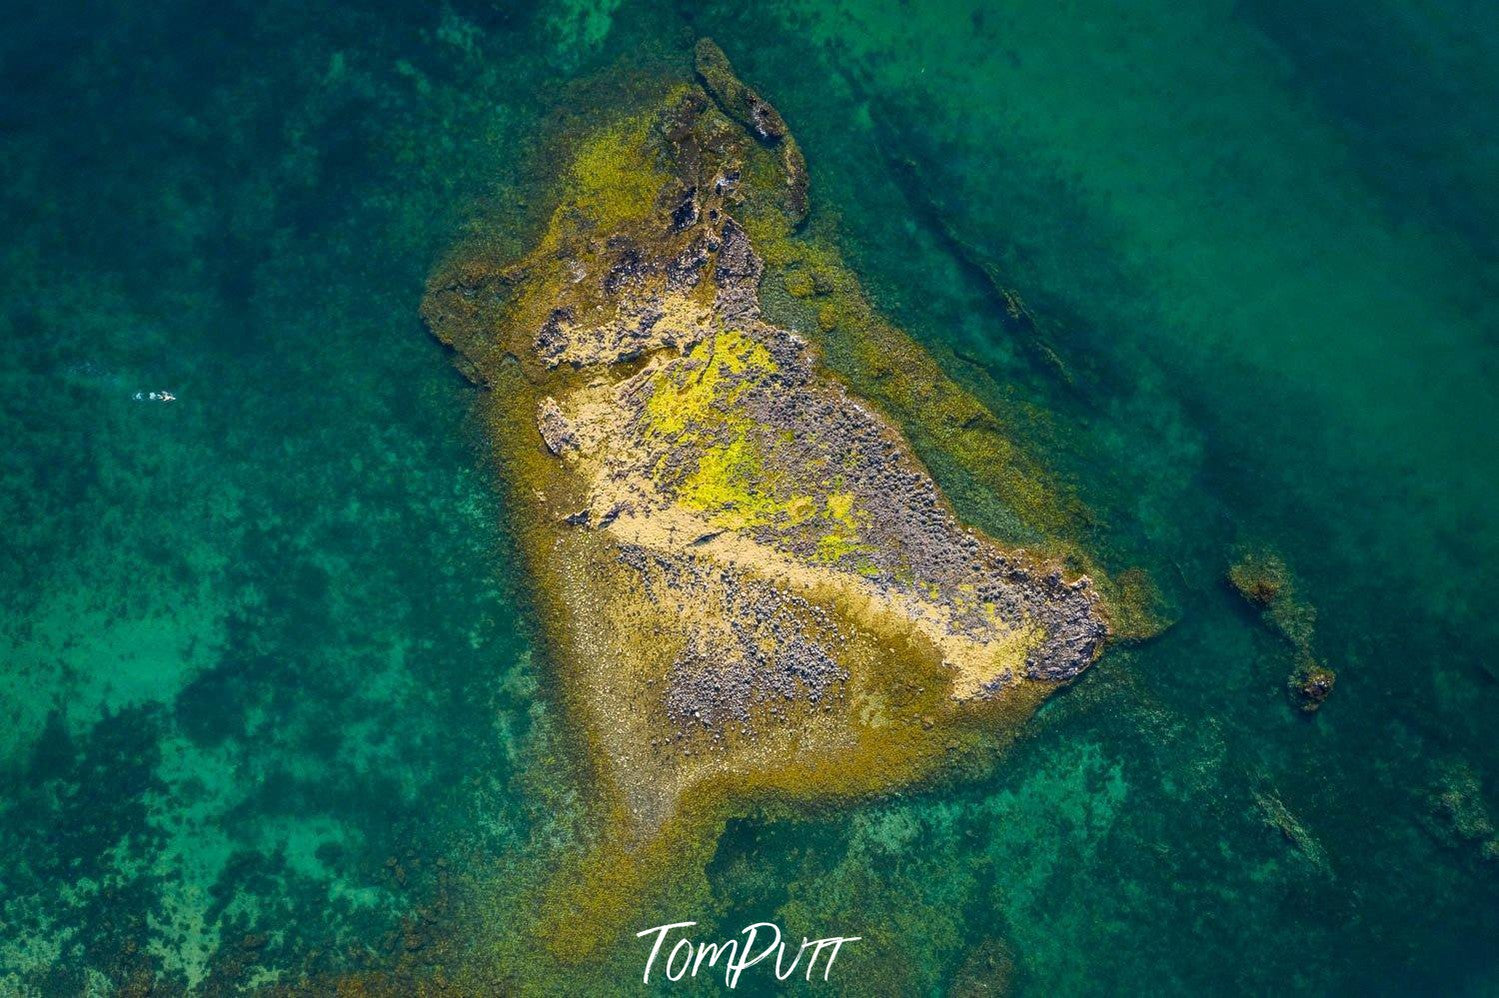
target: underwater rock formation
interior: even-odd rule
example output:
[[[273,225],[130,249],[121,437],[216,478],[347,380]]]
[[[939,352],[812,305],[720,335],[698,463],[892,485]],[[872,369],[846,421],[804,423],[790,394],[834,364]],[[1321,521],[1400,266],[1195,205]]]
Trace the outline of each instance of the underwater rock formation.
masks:
[[[1014,991],[1015,966],[1014,956],[1001,940],[990,939],[973,948],[964,959],[947,991],[950,998],[977,998],[1008,995]]]
[[[1272,550],[1255,548],[1244,551],[1231,565],[1227,574],[1228,583],[1250,604],[1259,609],[1262,622],[1292,645],[1297,654],[1296,663],[1286,681],[1286,688],[1293,705],[1306,715],[1317,712],[1330,695],[1336,682],[1336,672],[1313,656],[1316,614],[1315,608],[1298,593],[1293,574],[1283,558]]]
[[[824,369],[812,344],[764,317],[759,290],[767,266],[757,243],[791,239],[806,215],[806,165],[781,115],[735,77],[723,52],[706,39],[696,50],[699,84],[677,84],[651,109],[609,122],[580,144],[561,181],[561,200],[536,250],[518,263],[495,264],[482,243],[459,253],[432,278],[422,311],[432,333],[457,351],[460,369],[485,386],[497,450],[505,460],[529,565],[554,655],[615,812],[643,835],[667,822],[687,797],[721,799],[759,792],[837,795],[887,789],[937,766],[964,727],[994,726],[1007,709],[1018,717],[1096,659],[1110,630],[1091,580],[963,527],[896,425]]]
[[[1332,691],[1336,681],[1336,673],[1332,670],[1309,657],[1302,660],[1288,680],[1289,690],[1302,713],[1312,713],[1318,710],[1326,700]]]
[[[1232,586],[1250,603],[1261,608],[1267,607],[1289,589],[1290,579],[1289,569],[1281,558],[1273,552],[1261,550],[1253,550],[1247,552],[1230,566],[1227,577]]]
[[[1484,800],[1481,783],[1477,772],[1471,764],[1461,759],[1446,759],[1437,764],[1437,779],[1428,793],[1429,818],[1427,826],[1439,840],[1453,847],[1476,847],[1478,857],[1487,862],[1499,861],[1499,835]]]

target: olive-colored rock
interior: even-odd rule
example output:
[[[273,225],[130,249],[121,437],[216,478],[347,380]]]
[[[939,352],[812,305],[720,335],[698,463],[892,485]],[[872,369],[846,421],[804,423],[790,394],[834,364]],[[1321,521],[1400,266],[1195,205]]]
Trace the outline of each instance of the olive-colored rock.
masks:
[[[796,225],[804,220],[808,210],[808,176],[805,158],[780,113],[754,90],[739,80],[723,50],[709,38],[702,38],[695,48],[695,66],[698,77],[723,111],[763,143],[779,149],[786,182],[786,213]]]
[[[1289,589],[1290,573],[1284,561],[1273,552],[1263,550],[1249,551],[1232,565],[1228,572],[1228,580],[1238,593],[1253,605],[1264,609]]]
[[[1261,622],[1290,643],[1296,656],[1296,664],[1287,680],[1287,687],[1294,705],[1302,712],[1309,714],[1317,712],[1331,693],[1336,680],[1336,672],[1317,661],[1313,653],[1316,625],[1316,608],[1298,592],[1295,578],[1283,558],[1274,551],[1261,547],[1244,551],[1231,565],[1227,574],[1228,582],[1248,603],[1259,609]]]

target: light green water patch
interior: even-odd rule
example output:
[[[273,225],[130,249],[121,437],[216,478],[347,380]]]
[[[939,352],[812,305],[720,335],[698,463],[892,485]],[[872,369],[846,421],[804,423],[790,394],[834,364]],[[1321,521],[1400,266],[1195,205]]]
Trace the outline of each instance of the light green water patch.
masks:
[[[197,671],[212,660],[213,644],[221,640],[222,612],[201,593],[196,607],[191,596],[171,607],[158,606],[139,617],[122,619],[115,610],[98,607],[97,590],[90,589],[48,596],[28,622],[24,634],[12,633],[3,654],[9,666],[0,682],[0,701],[7,713],[0,741],[0,764],[18,765],[40,735],[54,711],[59,711],[74,731],[86,728],[99,715],[142,703],[169,702]]]
[[[352,883],[331,859],[366,851],[366,834],[332,814],[275,815],[237,827],[225,823],[223,816],[254,805],[253,787],[269,773],[246,773],[244,753],[233,745],[205,750],[182,738],[166,739],[157,775],[162,787],[148,803],[153,831],[164,840],[147,868],[128,874],[152,876],[167,885],[149,919],[153,931],[149,946],[167,971],[195,989],[203,982],[230,926],[237,924],[270,926],[271,943],[280,944],[293,929],[281,914],[282,899],[309,888],[322,914],[329,946],[361,945],[363,938],[348,914],[374,908],[392,923],[407,907],[395,883]],[[217,888],[230,864],[256,854],[278,857],[280,869],[259,892],[235,894],[226,905]],[[276,979],[280,971],[266,967],[258,977],[261,984]],[[315,780],[325,774],[307,774]]]
[[[547,5],[546,22],[547,32],[554,40],[556,58],[563,66],[574,67],[581,61],[598,53],[613,26],[613,17],[622,0],[566,0],[562,2]]]

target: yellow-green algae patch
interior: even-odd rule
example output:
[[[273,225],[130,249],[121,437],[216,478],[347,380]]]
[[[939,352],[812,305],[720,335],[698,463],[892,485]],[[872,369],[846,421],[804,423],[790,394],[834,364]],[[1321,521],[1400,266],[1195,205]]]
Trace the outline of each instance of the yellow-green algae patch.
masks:
[[[646,408],[647,432],[657,435],[676,436],[695,426],[707,423],[722,424],[734,418],[731,408],[736,398],[747,386],[743,381],[726,386],[723,374],[742,374],[748,369],[754,372],[757,380],[775,371],[774,363],[763,346],[731,328],[696,344],[688,355],[688,363],[670,375],[657,378]]]
[[[574,193],[569,208],[601,229],[612,229],[638,216],[640,205],[650,203],[667,178],[650,160],[640,158],[638,153],[645,143],[649,119],[641,118],[625,121],[601,131],[586,145],[581,147],[570,171],[571,188]]]
[[[558,203],[533,251],[516,262],[497,262],[482,244],[459,249],[432,278],[422,310],[432,332],[455,349],[462,370],[491,389],[482,403],[507,474],[521,543],[564,706],[591,767],[592,843],[537,898],[537,938],[561,962],[575,961],[626,937],[636,911],[692,886],[722,822],[746,811],[826,806],[914,784],[1007,739],[1049,692],[1094,661],[1109,627],[1103,592],[1117,591],[1084,555],[1052,541],[1078,512],[974,397],[950,381],[917,344],[876,314],[833,247],[797,230],[803,219],[804,166],[783,121],[772,138],[745,130],[741,101],[764,101],[729,84],[723,53],[698,47],[699,75],[708,66],[711,92],[685,81],[660,86],[655,105],[617,115],[578,141],[557,185]],[[959,524],[916,452],[950,462],[999,499],[1047,549],[1013,551]],[[818,305],[818,336],[811,344],[765,320],[758,295],[774,279]]]

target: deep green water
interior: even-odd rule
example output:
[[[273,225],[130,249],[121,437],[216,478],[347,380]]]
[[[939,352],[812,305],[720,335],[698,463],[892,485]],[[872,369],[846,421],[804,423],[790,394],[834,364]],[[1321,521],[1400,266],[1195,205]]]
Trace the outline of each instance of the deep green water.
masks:
[[[537,206],[525,161],[567,81],[625,61],[680,60],[706,32],[789,120],[812,164],[814,224],[831,227],[881,306],[1002,412],[1046,411],[1029,442],[1097,514],[1084,541],[1115,569],[1142,565],[1160,584],[1177,624],[1153,643],[1118,649],[1044,708],[991,779],[796,822],[736,822],[707,870],[716,908],[684,914],[726,934],[761,916],[810,935],[859,934],[832,976],[849,993],[943,993],[966,968],[1006,965],[1019,993],[1499,993],[1499,665],[1495,665],[1499,463],[1499,7],[1467,0],[985,5],[778,0],[754,5],[180,3],[8,5],[0,38],[0,523],[0,994],[106,994],[154,978],[163,993],[310,980],[437,952],[456,881],[516,882],[567,844],[566,785],[541,799],[521,776],[550,763],[562,722],[536,657],[495,473],[471,415],[473,397],[416,317],[425,274],[479,207],[514,212],[518,252]],[[1297,716],[1284,694],[1294,655],[1222,581],[1237,546],[1279,549],[1317,613],[1315,651],[1339,671],[1337,691],[1315,719]],[[1067,376],[1004,318],[984,268],[1023,296]],[[645,952],[622,948],[618,985],[630,989]],[[180,396],[166,407],[130,398],[161,387]]]

